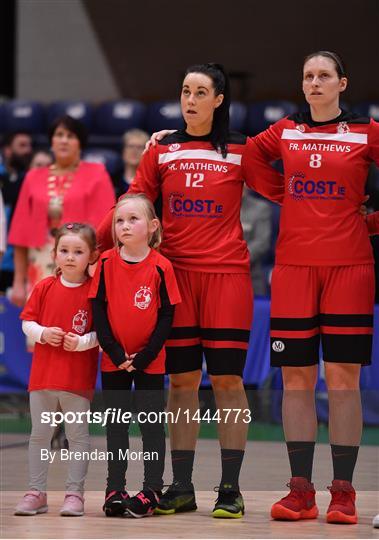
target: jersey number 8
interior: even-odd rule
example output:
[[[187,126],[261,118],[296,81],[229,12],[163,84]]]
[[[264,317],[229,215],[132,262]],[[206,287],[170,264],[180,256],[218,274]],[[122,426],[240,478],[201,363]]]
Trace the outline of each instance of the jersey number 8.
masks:
[[[310,155],[310,159],[309,166],[312,168],[317,168],[321,167],[322,154],[312,154]]]

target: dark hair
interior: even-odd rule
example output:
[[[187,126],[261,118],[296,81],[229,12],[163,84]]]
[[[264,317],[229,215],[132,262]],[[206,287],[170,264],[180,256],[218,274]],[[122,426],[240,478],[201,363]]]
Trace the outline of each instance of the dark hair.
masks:
[[[58,245],[60,240],[64,235],[71,234],[75,234],[81,237],[83,241],[87,244],[91,254],[95,253],[97,249],[97,242],[95,230],[89,224],[74,222],[70,223],[66,223],[59,228],[54,234],[54,246],[53,250],[56,255]],[[56,268],[55,274],[58,275],[61,273],[61,268]],[[96,261],[90,261],[90,264],[92,264]],[[88,267],[87,269],[87,275],[88,273]]]
[[[304,60],[304,64],[303,65],[311,59],[318,56],[322,56],[329,59],[333,61],[337,73],[339,78],[347,77],[345,66],[342,60],[339,55],[333,52],[329,51],[317,51],[306,56]]]
[[[49,142],[51,145],[53,136],[57,128],[61,126],[71,132],[75,134],[79,141],[81,150],[86,147],[88,135],[87,130],[83,123],[76,119],[68,115],[64,115],[54,120],[54,121],[49,127],[48,132],[48,136]]]
[[[225,158],[227,154],[227,143],[229,131],[229,111],[231,98],[230,95],[230,86],[229,79],[222,65],[214,63],[210,63],[206,64],[200,64],[191,66],[186,70],[185,75],[186,76],[191,73],[201,73],[208,76],[212,81],[215,93],[215,95],[223,94],[224,98],[223,101],[219,107],[215,109],[214,113],[210,138],[212,144],[215,149],[221,152],[223,157]]]
[[[3,138],[3,146],[8,146],[12,145],[13,142],[16,137],[20,135],[26,136],[30,137],[31,140],[32,138],[31,134],[27,131],[22,130],[20,131],[15,131],[6,133]]]

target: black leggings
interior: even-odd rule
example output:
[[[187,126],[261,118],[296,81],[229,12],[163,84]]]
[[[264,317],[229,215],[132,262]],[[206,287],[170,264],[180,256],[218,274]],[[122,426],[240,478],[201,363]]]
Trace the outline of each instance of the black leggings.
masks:
[[[132,411],[132,385],[134,381],[134,394],[137,413],[147,413],[152,412],[159,413],[164,410],[164,375],[147,374],[141,371],[128,372],[124,370],[110,372],[102,372],[102,384],[105,409],[120,409],[121,413]],[[156,490],[161,490],[163,486],[163,476],[165,457],[165,440],[164,421],[159,421],[159,418],[153,418],[150,422],[139,422],[143,445],[143,452],[148,452],[152,459],[144,459],[144,478],[143,489],[150,488]],[[107,491],[115,490],[120,491],[125,490],[125,477],[128,464],[127,459],[122,459],[129,447],[129,423],[123,423],[111,422],[109,416],[106,427],[107,443],[107,451],[112,452],[113,460],[108,460]]]

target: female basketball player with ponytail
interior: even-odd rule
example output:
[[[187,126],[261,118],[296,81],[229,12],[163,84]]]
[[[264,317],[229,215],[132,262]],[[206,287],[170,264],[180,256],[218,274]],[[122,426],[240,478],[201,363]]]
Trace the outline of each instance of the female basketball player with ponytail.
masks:
[[[368,234],[379,233],[379,212],[366,217],[366,221],[358,211],[363,200],[368,168],[372,160],[379,166],[379,124],[367,118],[341,110],[339,103],[340,94],[347,88],[347,75],[341,59],[334,52],[320,51],[306,56],[303,68],[303,91],[311,112],[294,114],[281,120],[254,138],[248,158],[249,165],[264,182],[267,163],[281,157],[284,165],[285,189],[276,254],[276,264],[272,276],[271,343],[272,365],[281,367],[284,385],[283,406],[283,422],[292,474],[289,495],[273,505],[271,514],[274,519],[296,520],[316,517],[318,513],[313,485],[311,481],[314,449],[317,431],[315,396],[319,357],[319,344],[321,339],[329,399],[329,429],[334,475],[330,489],[332,498],[326,516],[328,523],[356,523],[355,492],[351,484],[359,448],[362,429],[362,416],[359,383],[361,366],[370,364],[373,332],[374,282],[373,256]]]
[[[170,374],[169,411],[190,410],[190,419],[198,413],[199,405],[198,395],[204,354],[220,417],[218,425],[221,450],[222,473],[218,491],[218,497],[212,516],[239,519],[245,511],[239,487],[239,474],[243,459],[250,414],[242,380],[251,325],[253,302],[247,245],[243,239],[240,218],[241,197],[244,181],[254,188],[249,172],[241,165],[250,144],[245,135],[229,132],[230,93],[228,77],[219,64],[202,64],[188,68],[183,81],[181,93],[181,106],[186,128],[166,137],[144,155],[129,192],[144,192],[153,202],[162,193],[164,238],[160,250],[173,263],[182,299],[175,312],[173,327],[167,345],[166,370]],[[192,476],[196,442],[200,424],[179,414],[179,422],[169,425],[173,474],[173,482],[161,499],[155,513],[166,514],[195,510],[196,504]],[[267,165],[264,195],[279,199],[282,188],[279,175]],[[98,238],[104,249],[110,242],[111,213],[98,230]],[[239,415],[225,414],[228,409],[240,410]]]

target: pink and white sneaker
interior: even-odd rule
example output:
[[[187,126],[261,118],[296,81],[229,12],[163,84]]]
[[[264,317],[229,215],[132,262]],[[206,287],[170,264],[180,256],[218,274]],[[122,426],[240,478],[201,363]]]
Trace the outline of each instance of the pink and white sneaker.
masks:
[[[81,493],[77,492],[66,492],[64,503],[60,511],[60,516],[84,516],[84,499]]]
[[[46,492],[35,491],[37,490],[31,490],[26,493],[20,502],[17,506],[15,510],[14,515],[27,515],[29,516],[48,512],[47,497]]]

